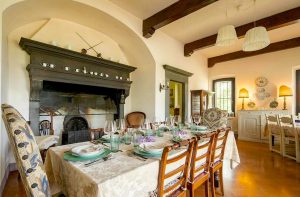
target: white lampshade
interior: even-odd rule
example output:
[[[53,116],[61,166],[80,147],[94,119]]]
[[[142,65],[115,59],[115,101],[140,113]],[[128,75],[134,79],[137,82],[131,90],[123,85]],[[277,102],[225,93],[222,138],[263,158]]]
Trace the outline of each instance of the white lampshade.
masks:
[[[247,31],[246,35],[245,36],[245,40],[243,46],[243,51],[254,51],[262,49],[266,47],[270,44],[270,40],[268,34],[268,33],[265,27],[259,26],[261,27],[255,27]]]
[[[233,25],[227,25],[222,27],[221,27],[218,32],[216,43],[216,46],[228,46],[232,45],[238,40],[237,35],[235,29]]]

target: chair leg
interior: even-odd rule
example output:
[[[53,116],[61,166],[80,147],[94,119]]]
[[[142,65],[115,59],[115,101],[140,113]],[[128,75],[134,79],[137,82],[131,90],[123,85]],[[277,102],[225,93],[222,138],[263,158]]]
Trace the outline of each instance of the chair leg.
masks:
[[[211,173],[211,181],[210,179],[211,183],[211,196],[214,197],[215,197],[215,182],[214,173]]]
[[[205,197],[209,197],[209,181],[208,179],[205,183]]]
[[[219,170],[219,181],[220,185],[219,183],[220,187],[221,195],[224,196],[224,192],[223,181],[223,168],[222,166]]]
[[[194,191],[193,185],[191,184],[192,185],[188,185],[188,189],[189,195],[190,197],[194,197],[195,196]]]
[[[296,162],[299,163],[300,163],[300,150],[299,141],[297,137],[295,141],[296,156]]]
[[[281,136],[280,151],[281,154],[284,158],[286,154],[285,139],[284,134],[282,135]]]

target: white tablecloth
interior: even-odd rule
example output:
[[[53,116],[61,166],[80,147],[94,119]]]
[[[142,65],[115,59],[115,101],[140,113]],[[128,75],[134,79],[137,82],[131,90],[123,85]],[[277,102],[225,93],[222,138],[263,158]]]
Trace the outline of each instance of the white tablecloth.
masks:
[[[61,190],[64,193],[71,197],[97,197],[120,197],[124,196],[129,197],[139,197],[148,196],[150,191],[156,190],[159,170],[159,159],[148,159],[144,161],[128,155],[128,150],[132,150],[132,145],[121,145],[120,148],[124,152],[113,153],[113,159],[87,167],[83,166],[85,162],[72,162],[63,160],[64,152],[75,146],[85,144],[90,142],[86,142],[84,143],[72,144],[50,148],[48,152],[45,164],[46,170],[50,183],[51,191],[53,192]],[[230,161],[232,169],[239,164],[240,160],[233,131],[229,133],[225,149],[224,162]],[[158,141],[165,140],[170,142],[171,135],[166,135],[162,138],[158,138]]]

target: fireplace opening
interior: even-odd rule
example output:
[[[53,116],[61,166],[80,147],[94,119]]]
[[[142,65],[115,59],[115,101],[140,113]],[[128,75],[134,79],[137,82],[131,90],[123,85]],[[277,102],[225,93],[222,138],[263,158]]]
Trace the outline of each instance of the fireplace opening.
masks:
[[[59,82],[43,81],[43,88],[40,94],[40,117],[39,121],[47,120],[53,120],[54,133],[61,134],[61,144],[67,144],[76,143],[90,140],[90,131],[99,130],[103,129],[105,125],[105,121],[119,118],[121,108],[120,105],[121,96],[124,92],[124,90],[120,89],[101,87],[97,87],[84,85],[64,83]],[[52,119],[47,112],[48,111],[55,112]]]
[[[89,128],[87,120],[83,117],[79,116],[65,116],[64,123],[64,130],[62,134],[62,144],[68,144],[82,142],[90,140]]]

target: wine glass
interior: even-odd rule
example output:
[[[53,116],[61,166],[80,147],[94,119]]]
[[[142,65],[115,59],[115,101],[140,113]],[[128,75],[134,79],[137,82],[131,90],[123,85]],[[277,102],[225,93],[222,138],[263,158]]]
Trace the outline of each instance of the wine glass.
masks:
[[[125,121],[124,119],[118,119],[117,122],[117,129],[122,133],[124,133],[126,128]]]
[[[111,136],[114,132],[115,134],[116,129],[116,125],[115,121],[111,120],[106,120],[105,123],[104,131],[105,133],[110,135]]]
[[[142,128],[145,130],[147,130],[151,129],[151,127],[149,119],[145,119],[144,123]]]
[[[158,129],[161,124],[161,121],[159,117],[154,117],[152,123],[155,127],[155,129]]]

